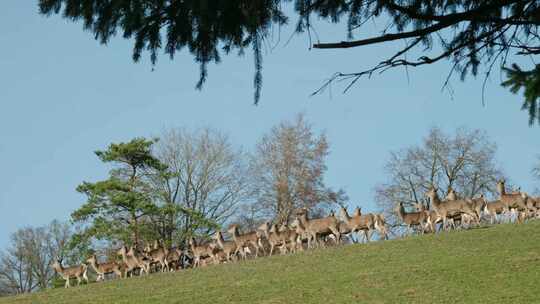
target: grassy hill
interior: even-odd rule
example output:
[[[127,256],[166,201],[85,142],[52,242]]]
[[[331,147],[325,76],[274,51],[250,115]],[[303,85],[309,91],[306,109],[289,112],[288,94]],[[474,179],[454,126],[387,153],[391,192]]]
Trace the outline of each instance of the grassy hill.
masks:
[[[522,225],[507,224],[471,230],[412,237],[404,239],[308,251],[294,255],[268,257],[235,264],[214,266],[201,269],[154,275],[87,285],[77,288],[52,290],[19,297],[0,298],[0,303],[187,303],[364,303],[540,303],[540,220]]]

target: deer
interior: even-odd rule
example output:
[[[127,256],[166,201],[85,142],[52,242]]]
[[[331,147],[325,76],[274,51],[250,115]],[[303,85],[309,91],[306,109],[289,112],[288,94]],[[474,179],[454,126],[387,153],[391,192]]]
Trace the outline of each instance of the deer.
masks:
[[[263,232],[270,246],[269,256],[270,255],[272,255],[275,247],[279,246],[284,245],[284,240],[280,233],[275,224],[271,224],[268,222],[264,222],[266,223],[261,224],[257,229]]]
[[[88,283],[87,270],[87,265],[83,264],[75,266],[65,267],[62,266],[62,259],[58,259],[52,264],[52,268],[65,280],[65,288],[70,288],[70,278],[77,278],[77,285],[80,285],[81,281],[84,280]]]
[[[225,241],[221,232],[222,231],[217,231],[214,235],[214,239],[219,247],[224,253],[226,261],[232,261],[234,256],[235,258],[236,256],[237,246],[235,242],[233,241]]]
[[[499,200],[506,205],[509,210],[517,209],[519,211],[525,212],[526,216],[528,212],[527,203],[528,196],[526,193],[519,191],[510,193],[506,193],[505,185],[505,181],[506,180],[502,179],[497,182],[497,190],[499,194]]]
[[[436,232],[436,229],[435,228],[438,223],[442,223],[443,221],[442,217],[435,211],[433,210],[426,210],[427,214],[428,212],[428,217],[429,221],[425,226],[425,227],[430,229],[428,230],[434,233]]]
[[[381,238],[385,240],[388,240],[388,231],[386,225],[386,220],[384,214],[380,213],[376,213],[374,214],[375,220],[374,225],[376,230],[377,230]]]
[[[115,262],[110,262],[98,263],[97,258],[95,254],[91,255],[86,261],[87,263],[91,265],[94,270],[97,274],[96,281],[97,282],[101,280],[105,281],[105,275],[114,273],[121,278],[123,277],[122,266]]]
[[[386,226],[386,221],[384,215],[381,213],[376,213],[375,215],[374,213],[375,221],[375,228],[379,233],[381,238],[384,239],[388,239],[388,232]],[[352,216],[353,217],[361,216],[362,215],[361,211],[361,207],[357,206],[354,210]]]
[[[302,245],[304,242],[309,243],[311,236],[311,235],[307,230],[305,226],[303,225],[298,216],[296,216],[290,226],[294,229],[297,234],[297,240],[299,244],[299,247],[303,249],[303,245]],[[342,226],[343,222],[342,224],[341,222],[340,227]]]
[[[248,247],[248,249],[251,244],[255,249],[255,257],[258,257],[259,252],[260,248],[264,253],[264,248],[260,246],[260,235],[258,232],[254,231],[243,234],[240,234],[239,230],[238,225],[234,224],[235,225],[231,225],[227,232],[231,234],[235,243],[237,247],[235,254],[240,253],[245,260],[246,258],[246,254],[243,247]]]
[[[189,239],[189,244],[193,257],[194,260],[193,267],[198,267],[202,266],[201,264],[202,260],[207,258],[216,260],[215,259],[215,248],[209,244],[202,244],[198,245],[195,241],[193,237]]]
[[[448,201],[454,201],[459,199],[457,194],[454,189],[450,186],[448,188],[446,199]]]
[[[149,274],[149,261],[142,256],[136,253],[133,246],[128,250],[126,246],[122,246],[117,252],[117,254],[122,256],[122,260],[126,267],[126,277],[128,272],[131,278],[135,269],[140,269],[140,276],[144,273]]]
[[[469,203],[472,209],[475,213],[476,217],[473,217],[467,214],[463,217],[463,221],[471,222],[475,220],[478,225],[481,217],[481,213],[487,201],[482,193],[480,196],[476,198],[468,199],[464,200]],[[448,188],[448,192],[446,197],[446,201],[455,201],[461,199],[457,194],[455,190],[450,186]],[[461,216],[454,217],[453,221],[457,219],[462,220]]]
[[[331,215],[326,217],[315,219],[308,219],[308,213],[307,209],[303,209],[299,214],[298,219],[304,228],[308,236],[308,248],[311,248],[311,242],[314,241],[318,243],[319,236],[327,235],[332,233],[334,235],[338,244],[341,242],[341,234],[339,230],[339,221],[335,216]]]
[[[140,253],[140,251],[138,251],[136,246],[131,246],[127,254],[130,256],[136,257],[140,261],[141,269],[141,275],[143,268],[147,276],[150,272],[150,267],[152,263],[152,261],[145,256],[146,255]]]
[[[352,215],[353,217],[357,216],[361,216],[362,215],[361,211],[361,207],[359,206],[357,206],[354,210]]]
[[[295,252],[298,248],[299,238],[297,231],[295,229],[291,229],[285,225],[281,225],[279,229],[276,224],[270,224],[268,221],[257,228],[263,232],[270,245],[269,255],[272,255],[275,248],[279,246],[283,249],[283,253],[287,253],[287,251]]]
[[[484,213],[490,217],[490,223],[494,225],[496,218],[497,220],[497,215],[503,214],[508,212],[509,210],[508,205],[503,202],[499,200],[495,200],[497,201],[490,202],[485,204],[484,209]]]
[[[285,241],[285,248],[289,251],[293,253],[295,253],[298,249],[302,250],[301,241],[299,234],[297,233],[295,229],[284,224],[282,224],[279,229],[281,234]],[[277,226],[272,229],[277,229]]]
[[[474,211],[475,212],[478,219],[480,220],[482,211],[485,207],[487,203],[487,201],[484,195],[485,194],[480,194],[480,196],[476,198],[472,198],[469,202],[471,207]]]
[[[162,272],[169,271],[169,263],[167,259],[169,253],[168,249],[164,246],[160,245],[156,240],[153,247],[154,248],[147,247],[144,252],[145,257],[149,259],[152,264],[158,264],[161,266],[161,270]]]
[[[181,249],[177,248],[171,248],[168,252],[167,259],[169,267],[169,271],[173,271],[179,269],[181,266],[182,259],[183,257],[183,253]]]
[[[430,219],[430,212],[426,211],[424,205],[420,204],[415,204],[418,211],[414,212],[406,212],[404,207],[403,202],[399,202],[397,208],[397,213],[400,218],[407,226],[407,231],[410,235],[412,227],[417,226],[421,227],[422,234],[424,234],[426,229],[427,225],[432,226]]]
[[[534,197],[529,197],[527,200],[527,204],[528,212],[531,217],[539,217],[540,213],[540,197],[532,198]]]
[[[370,213],[368,214],[350,217],[347,212],[347,211],[344,207],[340,207],[340,215],[343,220],[351,230],[351,232],[356,232],[363,231],[367,242],[369,242],[371,238],[371,234],[370,231],[375,229],[376,216]]]
[[[374,214],[375,218],[375,228],[379,233],[383,239],[388,239],[388,232],[386,226],[386,221],[384,216],[381,212],[381,214]],[[361,207],[357,206],[354,210],[352,214],[352,217],[362,216]]]
[[[443,227],[446,227],[447,221],[450,218],[456,213],[460,214],[464,213],[473,217],[473,218],[477,218],[475,213],[467,201],[459,199],[452,201],[441,201],[437,193],[437,188],[433,187],[425,194],[430,200],[434,210],[442,217]]]
[[[345,222],[341,221],[340,220],[338,228],[340,233],[342,237],[346,236],[349,240],[349,241],[353,243],[357,243],[358,242],[353,236],[353,232],[351,229]]]

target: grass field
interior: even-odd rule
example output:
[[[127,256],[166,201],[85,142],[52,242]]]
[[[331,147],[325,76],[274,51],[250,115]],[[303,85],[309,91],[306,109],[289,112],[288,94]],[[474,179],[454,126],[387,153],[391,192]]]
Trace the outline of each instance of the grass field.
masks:
[[[276,256],[227,265],[214,266],[200,269],[154,275],[87,285],[66,290],[62,288],[24,296],[0,298],[0,303],[187,303],[396,303],[540,303],[540,220],[522,225],[508,224],[470,230],[412,237],[403,239],[308,251],[291,256]]]

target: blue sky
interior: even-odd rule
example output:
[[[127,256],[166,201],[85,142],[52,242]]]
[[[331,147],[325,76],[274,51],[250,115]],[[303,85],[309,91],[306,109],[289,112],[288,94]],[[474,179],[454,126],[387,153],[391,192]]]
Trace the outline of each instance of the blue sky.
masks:
[[[308,95],[335,71],[350,72],[369,67],[398,49],[399,44],[344,50],[309,50],[307,36],[295,36],[288,45],[283,44],[293,31],[290,27],[282,29],[280,45],[264,54],[262,99],[259,106],[252,106],[253,57],[248,53],[245,57],[225,56],[221,64],[209,67],[210,76],[202,93],[193,89],[198,77],[198,67],[187,53],[178,54],[174,62],[162,55],[154,71],[146,61],[136,64],[131,61],[132,42],[120,38],[112,40],[108,46],[102,46],[79,24],[66,21],[57,16],[46,18],[39,15],[36,1],[4,0],[0,17],[0,249],[6,246],[11,232],[22,226],[46,224],[55,218],[66,220],[71,212],[85,200],[74,189],[83,180],[93,181],[105,177],[107,170],[92,153],[112,142],[128,140],[137,136],[156,136],[165,128],[178,127],[196,128],[210,126],[227,132],[234,143],[248,150],[275,124],[303,112],[316,129],[327,133],[331,146],[326,179],[330,186],[345,188],[352,202],[373,210],[373,187],[384,180],[383,167],[389,152],[419,142],[431,126],[438,126],[449,132],[460,126],[484,129],[498,145],[498,160],[510,177],[525,190],[537,186],[530,172],[540,148],[539,127],[528,128],[527,113],[520,111],[521,97],[501,88],[498,72],[488,83],[485,107],[481,102],[481,79],[468,78],[466,82],[452,81],[453,94],[440,90],[450,66],[447,62],[410,71],[408,81],[404,70],[396,70],[361,81],[344,96],[339,87],[314,98]],[[345,40],[345,26],[320,25],[317,29],[322,41]],[[360,35],[364,37],[375,34],[372,29]]]

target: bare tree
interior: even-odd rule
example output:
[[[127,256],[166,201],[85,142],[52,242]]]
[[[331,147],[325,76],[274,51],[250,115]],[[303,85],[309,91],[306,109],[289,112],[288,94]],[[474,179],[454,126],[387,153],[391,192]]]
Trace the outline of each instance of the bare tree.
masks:
[[[424,194],[432,185],[445,192],[440,194],[445,195],[451,187],[464,198],[471,198],[481,194],[488,195],[495,194],[495,184],[498,179],[503,177],[503,173],[498,167],[495,160],[496,148],[495,143],[491,142],[485,132],[479,130],[457,129],[454,135],[449,135],[436,128],[432,128],[420,146],[413,146],[396,152],[392,152],[389,160],[385,167],[388,181],[375,186],[376,202],[385,213],[391,225],[398,225],[398,221],[395,212],[396,203],[403,202],[407,205],[423,203]]]
[[[311,209],[313,213],[321,213],[334,203],[341,203],[347,198],[342,190],[336,192],[325,186],[323,178],[327,168],[325,162],[329,147],[325,134],[315,135],[310,125],[300,113],[293,122],[285,121],[274,127],[268,134],[264,135],[258,144],[250,165],[252,180],[254,203],[262,217],[273,218],[278,222],[288,222],[295,209],[303,207]]]
[[[38,285],[33,274],[31,257],[26,247],[26,240],[28,232],[28,229],[20,229],[11,236],[11,247],[1,254],[0,259],[0,281],[6,291],[7,291],[11,294],[17,294],[29,292],[35,289]]]
[[[191,235],[196,234],[203,236],[209,236],[216,228],[229,220],[236,210],[238,203],[247,196],[247,186],[246,167],[244,163],[245,158],[242,152],[233,148],[227,136],[216,130],[208,128],[193,132],[182,129],[173,129],[164,132],[156,148],[156,157],[167,166],[166,172],[151,173],[152,184],[156,191],[157,200],[165,211],[160,217],[154,217],[153,221],[163,238],[170,241],[177,239],[181,242]]]
[[[0,255],[0,290],[6,293],[13,294],[25,293],[49,287],[55,274],[53,269],[50,266],[55,259],[64,257],[66,253],[65,249],[68,241],[71,236],[70,226],[55,220],[47,226],[43,227],[29,227],[20,229],[11,236],[11,244],[9,248]]]

